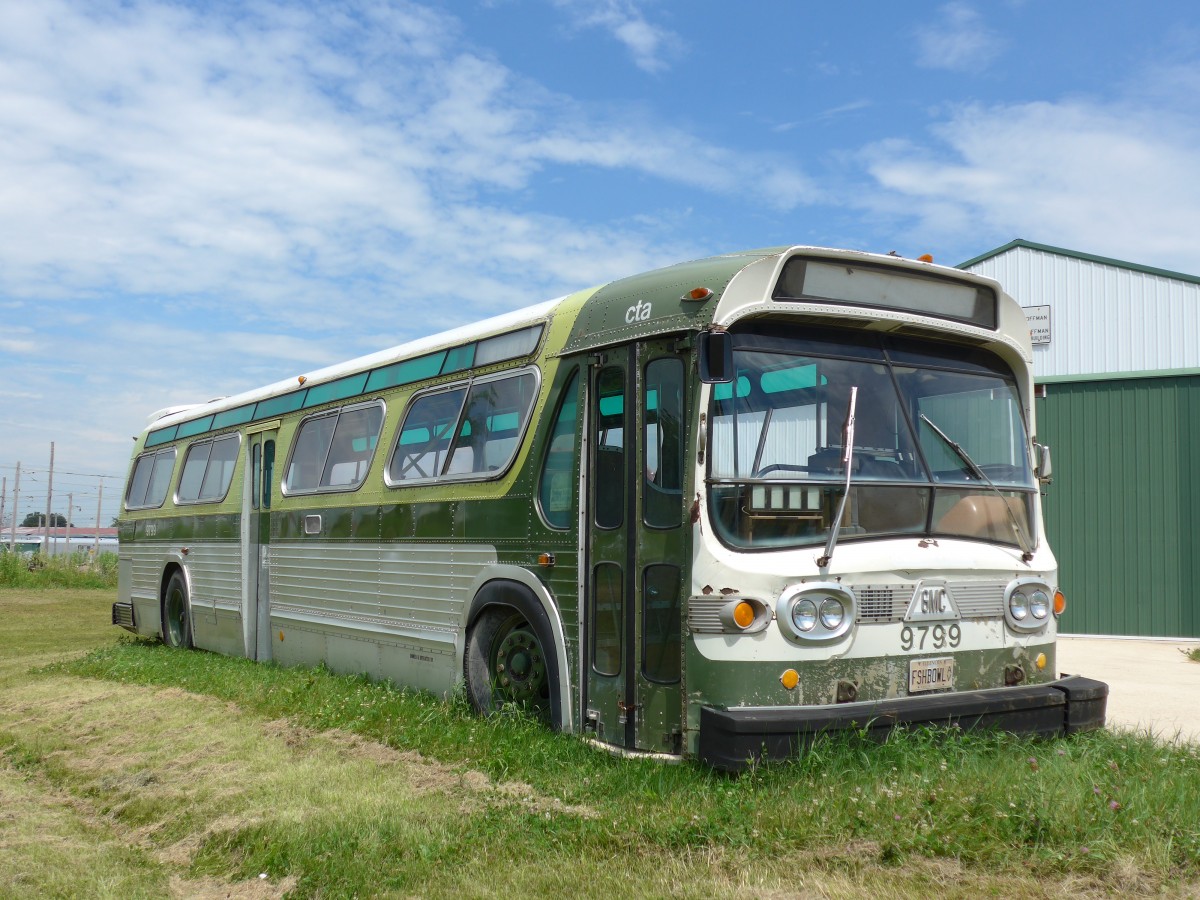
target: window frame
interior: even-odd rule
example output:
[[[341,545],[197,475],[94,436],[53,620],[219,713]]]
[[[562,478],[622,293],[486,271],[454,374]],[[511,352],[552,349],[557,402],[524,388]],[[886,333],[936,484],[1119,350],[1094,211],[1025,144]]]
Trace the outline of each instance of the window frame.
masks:
[[[180,470],[172,497],[175,506],[185,506],[221,503],[227,498],[230,491],[240,456],[242,441],[242,436],[240,432],[232,432],[224,434],[215,435],[195,441],[188,445],[184,454],[184,463]],[[187,468],[187,461],[193,449],[205,444],[210,445],[209,455],[205,462],[205,471],[201,474],[199,490],[202,491],[212,459],[211,454],[212,446],[219,441],[227,440],[232,437],[236,439],[237,449],[233,459],[233,470],[222,494],[215,498],[207,498],[183,499],[180,495],[184,474]]]
[[[381,397],[368,400],[320,410],[306,416],[298,423],[289,447],[279,484],[281,495],[285,497],[340,493],[351,493],[360,490],[367,481],[376,456],[387,417],[386,403]],[[329,462],[341,415],[370,407],[378,407],[381,411],[379,428],[375,435],[376,445],[371,449],[363,477],[354,484],[322,486],[320,481]],[[303,429],[309,422],[333,416],[333,431],[321,461],[317,487],[312,488],[296,488],[288,486],[288,478]]]
[[[384,484],[390,489],[446,483],[479,482],[496,481],[506,476],[513,467],[528,434],[541,393],[542,375],[540,368],[534,364],[459,380],[415,392],[406,403],[395,432],[383,470]],[[459,408],[457,419],[452,430],[448,452],[452,454],[461,431],[464,415],[469,405],[472,391],[477,385],[521,377],[532,374],[534,380],[532,393],[528,411],[518,429],[513,450],[503,466],[491,471],[476,471],[457,473],[436,474],[417,478],[392,479],[391,470],[408,418],[416,404],[426,397],[458,390],[464,390],[463,401]]]

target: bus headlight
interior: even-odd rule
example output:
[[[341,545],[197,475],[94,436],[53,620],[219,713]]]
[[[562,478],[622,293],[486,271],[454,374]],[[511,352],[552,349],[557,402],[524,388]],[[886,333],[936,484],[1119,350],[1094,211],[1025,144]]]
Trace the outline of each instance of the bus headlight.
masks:
[[[1023,578],[1009,583],[1005,596],[1005,621],[1013,631],[1028,633],[1039,631],[1046,627],[1052,609],[1051,588],[1039,579],[1033,578]]]
[[[815,603],[810,599],[805,598],[793,603],[791,611],[792,622],[795,628],[802,632],[810,632],[815,626],[817,619],[817,609]]]
[[[819,582],[789,586],[782,592],[776,604],[776,619],[782,632],[790,639],[804,643],[830,641],[841,638],[849,631],[854,619],[854,597],[851,591],[837,582]]]
[[[835,597],[828,597],[822,603],[820,609],[820,619],[823,626],[830,631],[834,631],[840,627],[844,618],[844,605]]]

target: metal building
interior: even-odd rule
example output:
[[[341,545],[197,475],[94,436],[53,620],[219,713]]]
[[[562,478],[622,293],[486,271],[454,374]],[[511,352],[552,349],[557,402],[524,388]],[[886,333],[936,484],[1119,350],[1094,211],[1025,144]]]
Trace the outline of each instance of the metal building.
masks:
[[[1070,601],[1061,626],[1066,633],[1200,638],[1200,602],[1193,587],[1200,583],[1200,471],[1200,277],[1018,240],[963,263],[959,267],[997,279],[1025,308],[1034,343],[1038,441],[1052,446],[1055,476],[1045,493],[1046,528],[1060,563],[1060,582]]]

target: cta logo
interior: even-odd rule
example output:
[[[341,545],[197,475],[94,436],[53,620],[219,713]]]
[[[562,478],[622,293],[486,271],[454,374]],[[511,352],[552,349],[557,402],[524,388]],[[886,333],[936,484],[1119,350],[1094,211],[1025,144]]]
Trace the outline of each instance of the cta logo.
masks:
[[[631,324],[649,319],[652,311],[652,304],[648,302],[640,302],[628,308],[625,317],[626,324]]]

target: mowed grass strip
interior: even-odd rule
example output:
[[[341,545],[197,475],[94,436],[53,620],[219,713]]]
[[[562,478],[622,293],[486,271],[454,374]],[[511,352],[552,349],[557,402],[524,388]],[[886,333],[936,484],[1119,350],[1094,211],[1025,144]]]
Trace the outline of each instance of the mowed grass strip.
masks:
[[[97,836],[93,852],[128,845],[152,885],[169,872],[173,893],[199,895],[201,886],[237,895],[352,896],[491,896],[499,893],[658,896],[1077,896],[1138,893],[1189,896],[1200,888],[1200,751],[1130,734],[1097,734],[1048,743],[1003,736],[899,735],[881,747],[850,738],[822,743],[802,759],[731,778],[698,767],[615,758],[514,714],[482,720],[458,704],[320,670],[289,670],[127,639],[115,643],[110,625],[95,653],[0,682],[0,752],[30,798],[43,789],[46,810],[66,797]],[[0,889],[13,871],[0,818]],[[80,873],[68,894],[87,894],[87,873]]]

